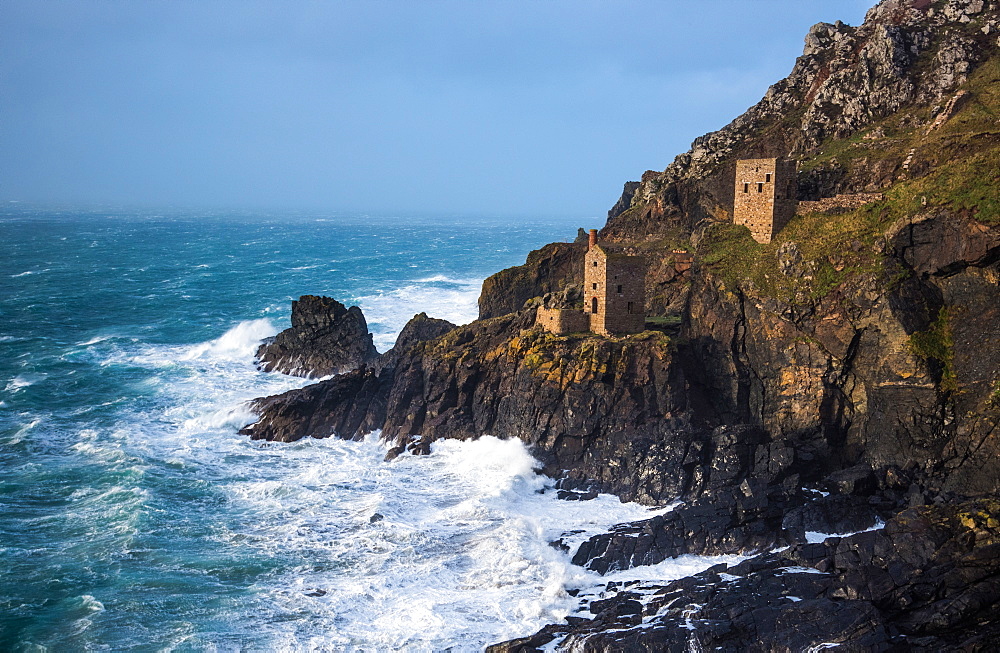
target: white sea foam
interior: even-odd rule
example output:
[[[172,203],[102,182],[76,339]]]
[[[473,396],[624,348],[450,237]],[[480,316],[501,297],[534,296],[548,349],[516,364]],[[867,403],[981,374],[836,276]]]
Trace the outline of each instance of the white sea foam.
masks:
[[[29,387],[38,382],[45,379],[47,375],[41,374],[27,374],[16,376],[7,383],[5,387],[5,392],[16,392],[24,388]]]
[[[186,478],[207,479],[222,501],[196,517],[212,527],[213,550],[236,559],[273,560],[280,570],[257,578],[247,599],[226,608],[221,632],[176,633],[187,645],[213,648],[234,632],[252,633],[254,647],[278,650],[481,650],[485,644],[532,633],[546,623],[559,621],[579,607],[579,600],[566,593],[567,588],[591,588],[612,579],[670,580],[729,559],[686,557],[604,578],[569,563],[572,556],[548,544],[569,531],[581,531],[568,539],[575,544],[616,524],[665,513],[671,506],[652,509],[604,495],[590,501],[558,501],[551,481],[537,474],[538,464],[520,441],[484,437],[474,441],[441,440],[427,456],[406,455],[385,463],[386,448],[375,434],[360,442],[309,438],[290,444],[263,444],[235,434],[235,427],[252,420],[245,400],[308,383],[303,379],[255,371],[251,360],[258,341],[276,330],[267,319],[239,323],[218,338],[194,346],[126,346],[116,360],[149,369],[146,386],[159,396],[159,409],[134,411],[111,435],[83,431],[73,447],[78,453],[140,476],[147,467],[182,470]],[[123,536],[143,527],[137,519],[149,497],[126,483],[76,496],[79,511],[96,510],[98,505],[116,504],[124,510],[108,531]]]
[[[885,527],[885,523],[881,520],[877,520],[875,524],[869,528],[858,531],[841,533],[828,533],[812,531],[806,531],[806,537],[808,543],[820,543],[831,537],[846,537],[876,530],[880,530]]]
[[[391,348],[404,325],[417,313],[425,312],[431,317],[447,320],[457,324],[465,324],[478,318],[478,300],[482,283],[481,279],[454,279],[440,274],[408,283],[403,287],[357,298],[357,303],[363,310],[373,333],[376,347],[383,352]]]
[[[372,437],[361,443],[325,440],[304,442],[265,453],[269,470],[281,469],[285,472],[230,484],[231,496],[259,519],[244,531],[228,533],[226,541],[254,542],[277,553],[311,561],[275,583],[266,593],[277,614],[308,612],[324,640],[309,628],[310,641],[333,649],[362,643],[375,649],[477,650],[487,643],[529,633],[545,623],[563,618],[578,606],[564,588],[594,584],[600,577],[568,563],[570,557],[547,544],[568,529],[596,534],[619,522],[645,518],[664,511],[621,502],[607,494],[588,502],[558,501],[549,481],[535,472],[537,464],[520,441],[485,437],[473,442],[439,441],[428,456],[404,456],[391,463],[383,463],[384,447]],[[274,633],[283,643],[301,645],[306,633],[293,625]],[[376,512],[382,519],[370,523]]]
[[[88,340],[77,343],[77,346],[88,346],[100,343],[105,341],[111,338],[111,336],[96,336]]]
[[[713,566],[724,563],[730,566],[736,565],[745,560],[750,556],[731,555],[711,556],[684,555],[669,559],[655,565],[639,566],[627,570],[612,572],[603,577],[605,581],[627,581],[636,580],[650,582],[665,582],[697,574]]]
[[[7,446],[22,443],[32,430],[43,422],[41,419],[36,418],[29,421],[18,428],[18,429],[10,439],[6,441]],[[4,407],[5,403],[0,400],[0,407]]]
[[[182,360],[193,360],[206,358],[231,360],[251,358],[264,338],[275,335],[278,331],[274,325],[266,318],[241,322],[227,331],[224,335],[217,339],[191,347],[183,356]]]

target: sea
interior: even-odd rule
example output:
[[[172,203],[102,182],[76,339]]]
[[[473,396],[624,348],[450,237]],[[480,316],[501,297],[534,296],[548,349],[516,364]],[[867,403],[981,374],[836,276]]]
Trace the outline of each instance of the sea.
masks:
[[[420,311],[461,324],[475,319],[482,280],[548,242],[571,239],[595,219],[541,217],[519,220],[456,216],[46,208],[11,203],[0,207],[0,651],[479,651],[487,644],[525,635],[577,612],[613,578],[671,579],[694,573],[726,559],[687,557],[603,577],[570,564],[572,546],[619,523],[659,514],[673,507],[629,504],[604,494],[591,501],[562,501],[520,440],[438,441],[429,456],[404,455],[389,463],[377,431],[360,441],[308,438],[289,444],[253,442],[236,431],[253,420],[246,401],[308,384],[307,379],[257,371],[253,353],[261,340],[289,326],[290,301],[304,294],[322,294],[363,309],[379,352],[388,350],[406,321]],[[568,532],[569,553],[549,544]]]

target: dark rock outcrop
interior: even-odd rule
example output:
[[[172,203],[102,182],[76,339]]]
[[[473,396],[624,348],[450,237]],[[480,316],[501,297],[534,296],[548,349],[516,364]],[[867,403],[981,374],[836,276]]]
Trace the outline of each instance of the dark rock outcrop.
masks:
[[[520,311],[527,300],[552,292],[560,291],[567,284],[583,284],[583,263],[587,248],[586,242],[569,243],[551,243],[538,250],[530,252],[524,265],[508,268],[488,277],[484,282],[479,301],[479,319],[489,319]]]
[[[584,610],[568,618],[567,623],[550,625],[533,635],[487,648],[488,652],[535,651],[557,639],[558,650],[587,651],[651,650],[662,651],[717,650],[730,651],[806,651],[835,645],[846,650],[993,651],[1000,632],[1000,505],[994,500],[978,500],[946,506],[921,507],[903,511],[882,528],[845,537],[830,537],[820,543],[802,543],[780,552],[763,554],[731,567],[719,565],[697,575],[665,584],[635,583],[608,585],[603,596],[585,597]]]
[[[400,332],[393,347],[370,366],[377,371],[387,368],[395,368],[398,360],[402,353],[409,351],[412,347],[418,343],[438,338],[457,328],[456,325],[446,320],[428,317],[426,313],[422,312],[410,319]]]
[[[324,381],[278,395],[258,399],[251,402],[252,409],[262,414],[263,418],[239,431],[255,440],[290,442],[309,436],[320,438],[334,436],[350,439],[359,437],[381,427],[385,420],[387,399],[398,358],[422,342],[443,336],[456,328],[454,324],[442,319],[430,318],[424,312],[414,316],[402,329],[393,348],[370,364]]]
[[[533,310],[456,328],[439,338],[418,343],[400,352],[394,366],[376,372],[368,368],[274,397],[258,400],[252,405],[261,415],[259,422],[245,430],[256,438],[289,442],[304,436],[353,438],[380,427],[385,440],[420,451],[428,451],[430,443],[439,438],[473,439],[488,434],[503,438],[518,437],[531,446],[550,474],[596,485],[630,498],[652,501],[686,492],[704,449],[689,443],[699,437],[681,416],[685,411],[673,392],[684,379],[670,379],[670,341],[665,335],[653,331],[617,340],[594,337],[558,337],[532,327]]]
[[[744,564],[657,586],[639,583],[614,588],[590,603],[590,612],[495,650],[533,650],[554,641],[565,650],[803,650],[830,642],[855,650],[967,648],[986,651],[1000,630],[997,606],[997,503],[968,497],[1000,494],[1000,222],[995,193],[1000,145],[992,96],[1000,61],[995,45],[1000,19],[996,5],[976,0],[884,0],[860,27],[822,24],[813,28],[791,75],[729,126],[700,138],[670,166],[627,185],[600,236],[651,258],[647,286],[651,315],[681,316],[677,330],[624,337],[555,336],[533,327],[534,305],[576,305],[585,244],[556,242],[530,254],[525,264],[495,274],[484,282],[479,321],[459,328],[430,327],[378,363],[325,382],[255,402],[261,421],[245,430],[255,438],[289,441],[305,436],[354,438],[377,428],[398,452],[426,453],[438,438],[516,437],[528,444],[567,498],[587,498],[599,489],[649,503],[683,500],[673,511],[590,538],[574,553],[574,562],[604,574],[685,554],[756,554]],[[728,222],[736,159],[789,154],[806,160],[800,175],[800,198],[814,200],[843,193],[883,192],[881,201],[797,217],[774,244],[760,245]],[[886,529],[809,545],[806,532],[846,532],[869,527],[887,519]],[[987,58],[986,81],[961,104],[950,99]],[[967,154],[978,163],[925,182],[935,169]],[[678,247],[695,255],[682,269],[671,256]],[[760,554],[783,544],[788,551]]]
[[[264,416],[261,420],[240,430],[241,434],[248,435],[255,440],[290,442],[309,436],[320,438],[335,436],[347,439],[356,439],[378,428],[385,410],[386,387],[391,380],[391,373],[381,378],[373,370],[363,367],[314,384],[277,395],[257,399],[250,403],[251,408]]]
[[[377,359],[379,355],[373,344],[372,335],[368,332],[366,320],[357,306],[348,307],[329,297],[305,295],[292,302],[291,326],[260,346],[256,354],[260,369],[270,372],[275,371],[297,376],[318,377],[349,372]]]

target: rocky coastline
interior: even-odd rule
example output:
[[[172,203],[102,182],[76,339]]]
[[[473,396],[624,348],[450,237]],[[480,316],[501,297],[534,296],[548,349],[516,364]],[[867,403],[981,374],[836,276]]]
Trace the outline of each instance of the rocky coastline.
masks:
[[[419,314],[405,327],[392,351],[378,356],[361,315],[328,298],[303,297],[293,308],[293,327],[257,352],[265,369],[333,378],[252,403],[261,419],[241,431],[255,439],[288,442],[304,437],[359,438],[379,428],[394,455],[427,452],[437,438],[517,437],[526,443],[567,498],[584,499],[599,491],[650,504],[679,503],[672,511],[589,539],[574,552],[573,562],[604,574],[688,554],[742,554],[745,562],[660,585],[648,581],[610,584],[566,622],[490,648],[497,651],[573,650],[814,650],[835,645],[851,650],[993,650],[1000,625],[1000,126],[1000,9],[984,0],[883,0],[860,26],[820,24],[813,28],[791,74],[733,124],[699,139],[667,168],[627,184],[600,236],[652,260],[646,290],[649,331],[622,337],[548,333],[533,325],[536,306],[575,300],[585,245],[552,243],[529,255],[524,265],[499,272],[484,282],[478,320],[460,327]],[[806,206],[772,244],[760,245],[730,221],[734,161],[752,156],[791,156],[799,161],[799,200],[865,195],[864,201]],[[690,269],[675,266],[676,250],[694,255]]]

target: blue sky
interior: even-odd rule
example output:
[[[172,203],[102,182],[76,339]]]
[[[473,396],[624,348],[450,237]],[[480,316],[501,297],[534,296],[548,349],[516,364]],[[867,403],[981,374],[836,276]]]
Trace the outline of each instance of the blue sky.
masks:
[[[699,135],[719,128],[760,99],[769,85],[789,73],[810,25],[820,21],[859,24],[873,0],[532,1],[368,1],[4,0],[0,4],[0,199],[26,202],[494,215],[603,215],[619,196],[622,184],[649,169],[663,169]]]

